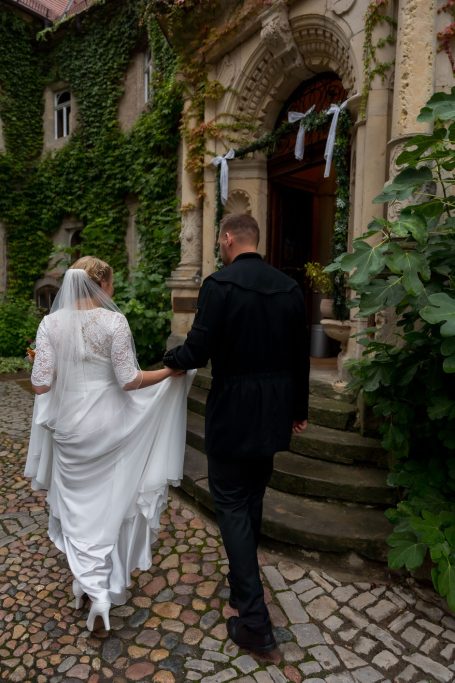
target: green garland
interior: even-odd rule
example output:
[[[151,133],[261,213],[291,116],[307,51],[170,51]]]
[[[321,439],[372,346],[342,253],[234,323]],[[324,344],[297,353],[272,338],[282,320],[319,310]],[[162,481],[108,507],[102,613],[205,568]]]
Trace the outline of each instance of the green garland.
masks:
[[[349,212],[349,161],[348,157],[350,134],[351,118],[349,112],[342,110],[339,115],[336,140],[334,150],[333,161],[336,173],[336,207],[332,246],[332,253],[333,259],[346,251],[347,247]],[[241,159],[254,152],[262,151],[270,155],[274,150],[279,140],[295,128],[296,124],[284,121],[275,131],[265,134],[250,144],[234,150],[236,159]],[[344,320],[350,316],[346,300],[346,288],[344,274],[337,273],[331,273],[333,285],[334,311],[337,319]],[[328,124],[329,118],[326,112],[312,112],[305,117],[305,132],[319,130]],[[221,167],[217,166],[215,228],[217,235],[223,212],[220,189],[220,175]]]

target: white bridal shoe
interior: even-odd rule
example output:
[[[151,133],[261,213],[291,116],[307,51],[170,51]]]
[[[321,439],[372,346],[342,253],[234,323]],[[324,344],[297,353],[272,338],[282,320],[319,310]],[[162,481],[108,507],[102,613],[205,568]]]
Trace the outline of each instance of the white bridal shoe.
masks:
[[[96,619],[96,617],[101,617],[103,621],[105,630],[110,631],[109,612],[111,606],[111,602],[93,602],[91,606],[89,614],[87,620],[87,627],[89,631],[93,631]]]
[[[75,600],[75,605],[76,609],[80,609],[82,607],[83,603],[83,597],[85,594],[84,590],[82,588],[79,583],[75,578],[73,581],[72,587],[73,593]]]

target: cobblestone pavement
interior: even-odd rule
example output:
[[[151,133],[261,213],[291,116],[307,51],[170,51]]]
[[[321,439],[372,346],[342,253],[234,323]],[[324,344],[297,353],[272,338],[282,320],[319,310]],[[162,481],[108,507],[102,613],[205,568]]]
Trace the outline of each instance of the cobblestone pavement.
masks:
[[[0,443],[1,469],[0,527],[0,680],[58,683],[148,681],[160,683],[199,681],[206,683],[240,682],[245,683],[305,683],[455,682],[455,621],[428,588],[409,582],[380,585],[363,576],[361,581],[341,582],[322,570],[309,569],[304,563],[270,551],[260,550],[266,596],[282,654],[282,662],[262,662],[239,650],[227,637],[225,618],[234,613],[227,604],[226,559],[215,524],[174,493],[167,513],[163,515],[161,536],[155,548],[154,565],[149,571],[135,573],[128,604],[112,609],[112,632],[91,635],[86,628],[87,605],[76,611],[71,596],[71,577],[64,558],[52,545],[46,535],[47,518],[43,493],[33,492],[22,476],[33,397],[15,382],[0,382]]]

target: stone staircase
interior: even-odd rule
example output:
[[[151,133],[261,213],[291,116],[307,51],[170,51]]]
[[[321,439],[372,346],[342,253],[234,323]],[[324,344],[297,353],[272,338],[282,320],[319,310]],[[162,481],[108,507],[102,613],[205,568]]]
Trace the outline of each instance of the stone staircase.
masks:
[[[354,430],[356,411],[349,395],[336,392],[330,384],[319,379],[310,379],[309,428],[302,434],[293,436],[289,451],[276,453],[274,473],[264,499],[263,533],[271,538],[309,549],[342,553],[352,551],[371,559],[385,561],[387,549],[385,540],[392,528],[382,513],[394,500],[393,490],[386,485],[387,459],[377,440],[361,435]],[[204,453],[204,424],[205,404],[211,380],[209,369],[198,370],[188,398],[187,446],[182,487],[188,494],[205,507],[213,510],[208,487],[206,457]]]

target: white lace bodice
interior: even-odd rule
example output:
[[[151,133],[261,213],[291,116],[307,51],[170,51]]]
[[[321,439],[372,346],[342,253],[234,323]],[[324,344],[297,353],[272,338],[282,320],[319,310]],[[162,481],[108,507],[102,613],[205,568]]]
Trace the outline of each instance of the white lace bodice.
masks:
[[[75,315],[82,316],[82,334],[84,346],[84,361],[110,360],[116,377],[122,387],[137,376],[138,366],[133,349],[131,332],[127,321],[124,315],[102,308],[95,308],[90,310],[74,311]],[[32,374],[32,383],[37,386],[50,386],[57,371],[56,364],[57,350],[65,343],[64,332],[61,324],[61,317],[58,311],[45,317],[41,322],[37,331],[36,344],[36,354]]]

